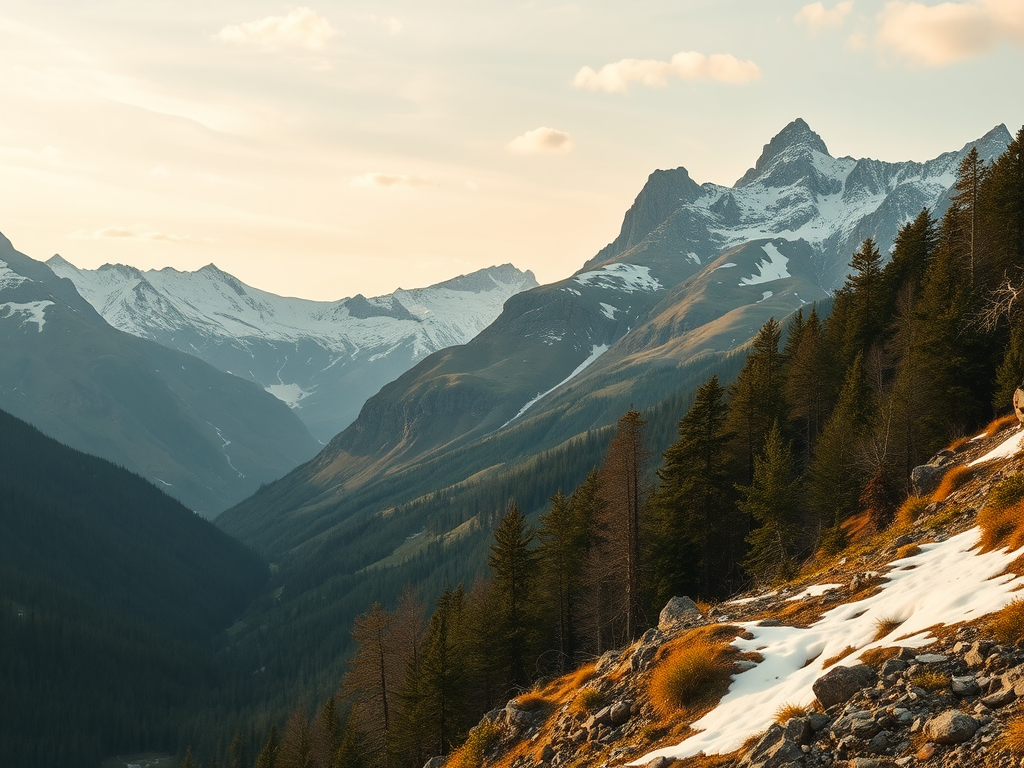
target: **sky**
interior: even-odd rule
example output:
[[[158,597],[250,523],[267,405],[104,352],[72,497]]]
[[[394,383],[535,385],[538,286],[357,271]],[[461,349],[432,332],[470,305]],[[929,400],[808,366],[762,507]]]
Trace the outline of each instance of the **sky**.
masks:
[[[752,165],[770,138],[796,117],[803,117],[837,156],[920,161],[963,146],[1002,122],[1014,133],[1024,124],[1024,102],[1016,85],[1024,75],[1024,0],[965,0],[961,2],[796,2],[753,0],[649,0],[561,3],[454,0],[377,2],[222,0],[0,0],[0,230],[20,250],[39,260],[58,253],[81,268],[120,262],[146,268],[196,269],[211,262],[257,288],[321,301],[423,286],[491,265],[510,262],[545,283],[567,277],[617,235],[624,214],[653,169],[685,166],[696,181],[731,185]]]

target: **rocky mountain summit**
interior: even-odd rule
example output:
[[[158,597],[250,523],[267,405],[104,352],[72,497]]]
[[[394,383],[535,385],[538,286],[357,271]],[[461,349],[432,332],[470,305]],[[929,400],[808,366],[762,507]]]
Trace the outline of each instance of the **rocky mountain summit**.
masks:
[[[998,513],[1020,502],[1023,428],[1014,421],[953,446],[930,463],[945,467],[944,477],[924,495],[912,496],[892,525],[882,532],[850,532],[853,543],[836,557],[817,556],[792,582],[764,587],[716,605],[695,604],[687,598],[673,598],[662,613],[658,625],[626,649],[609,651],[590,665],[543,684],[485,716],[463,748],[444,761],[436,757],[428,766],[504,768],[565,768],[571,766],[645,766],[649,768],[857,768],[1018,766],[1024,754],[1024,604],[1016,597],[1024,585],[1019,512]],[[664,685],[667,672],[681,668],[675,687]]]

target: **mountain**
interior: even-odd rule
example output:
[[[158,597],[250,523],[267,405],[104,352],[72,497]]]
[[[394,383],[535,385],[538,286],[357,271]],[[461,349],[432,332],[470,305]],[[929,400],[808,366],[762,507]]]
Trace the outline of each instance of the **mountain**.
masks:
[[[1002,125],[977,140],[925,163],[832,158],[821,138],[799,118],[772,138],[753,167],[732,188],[694,182],[684,168],[653,173],[625,217],[618,237],[571,277],[512,296],[497,319],[468,344],[432,354],[367,401],[359,417],[314,460],[231,511],[221,520],[226,529],[270,551],[285,551],[341,525],[349,518],[417,499],[440,486],[461,490],[471,481],[479,483],[592,430],[606,427],[631,406],[647,408],[692,389],[716,363],[734,358],[768,317],[782,318],[814,301],[825,301],[844,278],[851,255],[868,235],[887,253],[899,227],[927,208],[939,213],[946,207],[960,161],[974,145],[984,159],[1000,155],[1012,137]]]
[[[508,297],[537,285],[531,272],[521,272],[509,264],[487,268],[425,288],[404,290],[371,299],[361,295],[329,303],[282,297],[250,287],[212,264],[192,273],[168,269],[144,271],[125,265],[105,265],[95,270],[78,269],[57,254],[46,262],[57,275],[71,280],[85,299],[115,328],[201,358],[218,369],[252,380],[289,405],[316,438],[325,443],[354,421],[365,400],[433,351],[466,343],[496,318]]]
[[[0,765],[47,768],[96,765],[114,753],[154,749],[177,750],[176,735],[188,719],[180,713],[201,692],[209,694],[224,681],[223,665],[216,652],[214,638],[235,621],[269,577],[267,563],[144,479],[104,460],[69,448],[0,410],[0,632],[4,650],[0,657]],[[47,306],[43,333],[61,325],[60,313]]]
[[[71,447],[99,456],[143,475],[194,510],[211,517],[314,455],[318,444],[288,407],[254,384],[219,371],[196,358],[114,329],[76,291],[72,282],[58,277],[45,265],[17,252],[6,238],[0,238],[0,407]]]

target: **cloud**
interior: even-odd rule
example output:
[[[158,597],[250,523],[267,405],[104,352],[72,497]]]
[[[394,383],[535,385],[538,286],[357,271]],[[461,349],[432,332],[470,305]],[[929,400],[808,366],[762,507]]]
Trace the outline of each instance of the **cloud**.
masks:
[[[436,183],[427,178],[415,175],[389,174],[377,172],[371,172],[352,178],[350,182],[350,187],[361,188],[390,189],[397,188],[414,188],[426,186],[437,186]]]
[[[330,39],[340,33],[324,17],[320,16],[305,6],[292,9],[284,16],[272,16],[257,20],[240,24],[226,26],[213,36],[214,41],[243,45],[250,45],[268,50],[279,50],[285,48],[322,49]]]
[[[92,231],[76,231],[66,235],[67,239],[97,240],[101,239],[130,240],[148,242],[162,242],[176,244],[211,243],[216,241],[206,238],[195,239],[190,236],[181,236],[148,230],[148,225],[140,225],[136,227],[112,226]]]
[[[798,23],[806,25],[812,33],[816,33],[823,29],[830,28],[836,28],[842,26],[853,5],[853,0],[844,0],[828,11],[820,1],[806,5],[794,16],[794,20]]]
[[[630,82],[639,82],[648,87],[666,87],[670,78],[674,77],[683,80],[710,80],[738,84],[747,83],[761,78],[760,68],[754,62],[740,60],[729,54],[713,54],[709,56],[696,52],[681,52],[674,55],[670,61],[627,59],[604,65],[598,72],[587,66],[579,70],[571,83],[576,88],[613,93],[625,92]]]
[[[1017,0],[977,0],[973,2],[946,2],[931,7],[915,2],[888,2],[880,14],[876,43],[883,52],[916,65],[935,67],[944,65],[992,51],[1001,43],[1024,45],[1024,4]]]
[[[543,126],[516,137],[506,145],[506,150],[515,154],[566,154],[574,150],[574,142],[569,133]]]

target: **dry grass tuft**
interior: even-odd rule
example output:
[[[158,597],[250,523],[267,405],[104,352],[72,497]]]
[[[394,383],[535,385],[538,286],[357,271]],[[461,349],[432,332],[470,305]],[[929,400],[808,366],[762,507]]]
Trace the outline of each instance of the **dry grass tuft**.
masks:
[[[872,641],[878,641],[885,637],[897,629],[904,621],[893,617],[881,617],[874,622],[875,634]]]
[[[910,557],[920,553],[921,549],[919,545],[915,543],[911,543],[903,546],[898,549],[896,555],[897,559],[901,559]]]
[[[553,704],[560,705],[568,701],[588,682],[596,676],[596,662],[585,665],[550,682],[540,691],[544,697]]]
[[[584,687],[577,695],[573,701],[570,711],[576,713],[582,713],[591,714],[595,712],[603,706],[605,701],[605,697],[598,688],[590,687]]]
[[[732,659],[736,652],[728,643],[737,634],[734,627],[707,626],[690,632],[660,650],[649,684],[649,694],[654,708],[665,717],[676,714],[681,710],[692,710],[715,703],[728,689],[733,668]]]
[[[948,496],[968,482],[975,475],[975,468],[968,465],[958,465],[949,469],[943,477],[939,485],[933,493],[930,499],[931,503],[944,501]]]
[[[539,691],[531,691],[517,697],[516,702],[519,709],[526,711],[536,711],[547,707],[550,703]]]
[[[863,663],[876,667],[880,667],[884,662],[898,656],[901,649],[896,646],[886,646],[877,648],[869,649],[860,654],[860,658]]]
[[[1017,758],[1024,757],[1024,716],[1019,715],[1009,720],[1006,724],[1005,729],[996,742],[996,746],[1001,749],[1008,751],[1013,757]]]
[[[985,551],[1003,547],[1013,550],[1019,549],[1024,543],[1024,473],[1018,473],[1007,478],[994,487],[987,499],[987,505],[978,513],[978,523],[982,530],[982,544]]]
[[[1020,423],[1015,413],[1010,413],[1005,416],[998,418],[993,421],[985,428],[984,433],[986,437],[992,437],[1008,427],[1015,426]]]
[[[943,673],[931,670],[924,670],[913,675],[908,679],[911,684],[929,691],[935,691],[942,690],[949,686],[950,682],[949,676]]]
[[[789,703],[781,706],[776,712],[774,718],[774,722],[784,726],[790,719],[794,718],[805,717],[809,708]]]
[[[445,763],[446,768],[479,768],[483,763],[487,751],[497,742],[501,735],[501,728],[495,724],[487,722],[472,729],[465,742],[457,749],[451,755]]]
[[[1005,645],[1016,645],[1024,640],[1024,599],[1017,599],[991,616],[988,622],[988,629],[999,643]]]
[[[823,664],[823,669],[827,669],[856,651],[857,649],[852,646],[847,646],[838,654],[825,660]]]
[[[895,517],[894,523],[894,527],[901,529],[908,529],[912,528],[914,524],[925,512],[930,500],[926,497],[913,495],[905,499],[898,510]]]

